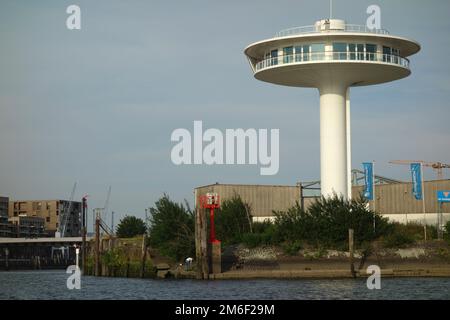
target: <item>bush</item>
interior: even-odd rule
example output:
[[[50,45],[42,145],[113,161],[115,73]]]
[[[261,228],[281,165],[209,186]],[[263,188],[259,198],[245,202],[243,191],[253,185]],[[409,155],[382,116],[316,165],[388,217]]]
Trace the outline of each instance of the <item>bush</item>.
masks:
[[[282,246],[284,252],[289,255],[293,256],[298,254],[299,250],[300,250],[304,247],[303,246],[301,242],[302,241],[296,240],[295,241],[291,241],[283,243]]]
[[[390,231],[388,235],[383,239],[383,242],[386,247],[403,247],[424,239],[424,229],[423,225],[418,223],[414,223],[402,224],[396,222],[390,224]],[[427,235],[428,239],[433,239],[437,238],[437,228],[434,226],[427,226]]]
[[[151,225],[149,235],[149,244],[158,249],[161,254],[172,258],[178,261],[182,260],[187,257],[195,255],[195,214],[190,209],[186,202],[186,207],[181,204],[176,203],[170,200],[166,194],[155,203],[155,207],[150,208],[151,218],[150,217]]]
[[[248,204],[244,203],[239,195],[234,195],[231,199],[223,201],[220,209],[216,211],[215,217],[216,237],[226,245],[226,244],[240,243],[244,234],[250,233],[252,216],[251,215],[251,209]]]
[[[360,244],[364,242],[371,241],[389,232],[389,224],[386,218],[382,218],[379,214],[367,209],[367,201],[360,197],[349,201],[343,199],[342,197],[335,196],[331,198],[319,198],[311,205],[307,211],[303,210],[298,203],[286,212],[277,212],[275,221],[278,238],[282,241],[293,242],[297,240],[305,240],[318,247],[323,246],[338,248],[343,247],[348,240],[348,229],[354,229],[354,234],[355,244]],[[373,226],[373,222],[375,218],[376,229],[374,233]]]
[[[444,229],[444,237],[446,240],[450,240],[450,221],[449,221],[445,224]]]

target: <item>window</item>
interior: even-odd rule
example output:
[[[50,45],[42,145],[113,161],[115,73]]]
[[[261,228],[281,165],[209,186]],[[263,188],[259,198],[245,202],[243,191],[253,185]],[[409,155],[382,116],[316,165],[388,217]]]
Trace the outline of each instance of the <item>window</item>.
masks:
[[[364,60],[364,44],[358,44],[356,45],[357,53],[357,59],[360,60]]]
[[[356,45],[354,44],[349,44],[348,47],[349,45],[350,59],[351,60],[355,60],[356,58]]]
[[[303,61],[309,61],[310,59],[310,45],[304,45],[302,46],[303,54]]]
[[[392,59],[394,63],[398,64],[400,59],[399,58],[399,49],[392,48],[392,55],[393,55]]]
[[[271,61],[270,65],[277,65],[278,63],[278,50],[276,49],[277,50],[272,50],[271,53]]]
[[[347,44],[345,43],[333,43],[333,59],[336,60],[346,60],[347,58]]]
[[[287,47],[283,48],[283,63],[289,63],[293,62],[293,52],[294,48],[291,46],[289,47]]]
[[[391,62],[391,48],[389,47],[383,46],[383,61],[386,62]]]
[[[294,49],[295,58],[295,62],[303,61],[302,60],[302,46],[295,46]]]
[[[373,44],[366,44],[366,60],[372,61],[376,60],[375,57],[376,59],[377,46]]]
[[[316,44],[311,44],[311,60],[323,60],[324,58],[325,45],[322,43],[318,43]]]
[[[50,222],[50,217],[46,217],[46,222]]]

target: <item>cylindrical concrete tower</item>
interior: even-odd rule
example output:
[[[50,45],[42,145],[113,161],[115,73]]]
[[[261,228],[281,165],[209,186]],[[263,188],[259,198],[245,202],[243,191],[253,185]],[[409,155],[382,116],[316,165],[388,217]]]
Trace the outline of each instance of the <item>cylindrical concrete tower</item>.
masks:
[[[350,25],[339,19],[328,19],[316,22],[314,26],[301,27],[289,29],[279,32],[275,37],[251,44],[244,51],[250,63],[256,79],[285,86],[318,88],[320,96],[320,140],[321,194],[327,197],[336,194],[349,198],[351,194],[350,106],[350,87],[378,84],[404,78],[411,73],[407,57],[416,53],[421,49],[417,42],[401,37],[390,35],[386,30],[380,29],[370,30],[364,26]]]

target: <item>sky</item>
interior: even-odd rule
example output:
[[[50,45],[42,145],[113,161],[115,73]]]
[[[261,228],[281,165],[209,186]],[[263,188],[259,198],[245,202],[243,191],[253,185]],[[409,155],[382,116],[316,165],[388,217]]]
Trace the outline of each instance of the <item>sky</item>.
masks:
[[[193,205],[193,189],[198,186],[215,183],[270,184],[294,185],[299,181],[318,180],[320,175],[319,132],[319,93],[314,89],[283,87],[255,80],[242,50],[249,44],[270,37],[282,29],[311,24],[329,15],[329,0],[236,1],[193,0],[129,1],[100,0],[92,1],[50,1],[0,0],[0,194],[15,199],[69,199],[73,184],[77,182],[76,199],[89,194],[89,208],[103,207],[109,185],[112,191],[109,206],[118,219],[126,214],[144,217],[144,211],[165,193],[178,203],[186,199]],[[366,8],[373,3],[381,7],[381,26],[393,34],[415,39],[423,49],[411,58],[412,75],[397,82],[351,89],[352,121],[352,168],[360,168],[363,161],[376,161],[376,174],[407,181],[411,178],[407,166],[389,165],[390,160],[399,159],[450,162],[450,64],[446,63],[450,49],[450,2],[443,0],[422,1],[402,0],[334,0],[333,16],[354,24],[366,25]],[[174,165],[169,155],[175,143],[169,139],[176,128],[185,128],[193,132],[193,120],[201,120],[205,129],[263,128],[280,130],[280,167],[277,175],[261,176],[256,165]],[[81,8],[81,30],[68,30],[66,8],[74,3]],[[437,175],[430,169],[425,169],[425,179],[433,179]]]

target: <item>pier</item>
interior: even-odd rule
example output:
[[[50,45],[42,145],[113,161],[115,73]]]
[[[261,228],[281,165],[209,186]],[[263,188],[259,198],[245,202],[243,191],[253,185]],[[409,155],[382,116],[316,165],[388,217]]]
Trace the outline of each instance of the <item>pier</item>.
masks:
[[[43,269],[66,268],[67,266],[76,264],[76,254],[75,249],[82,246],[82,237],[66,237],[62,238],[0,238],[0,270],[23,269]],[[87,238],[87,243],[92,238]]]

